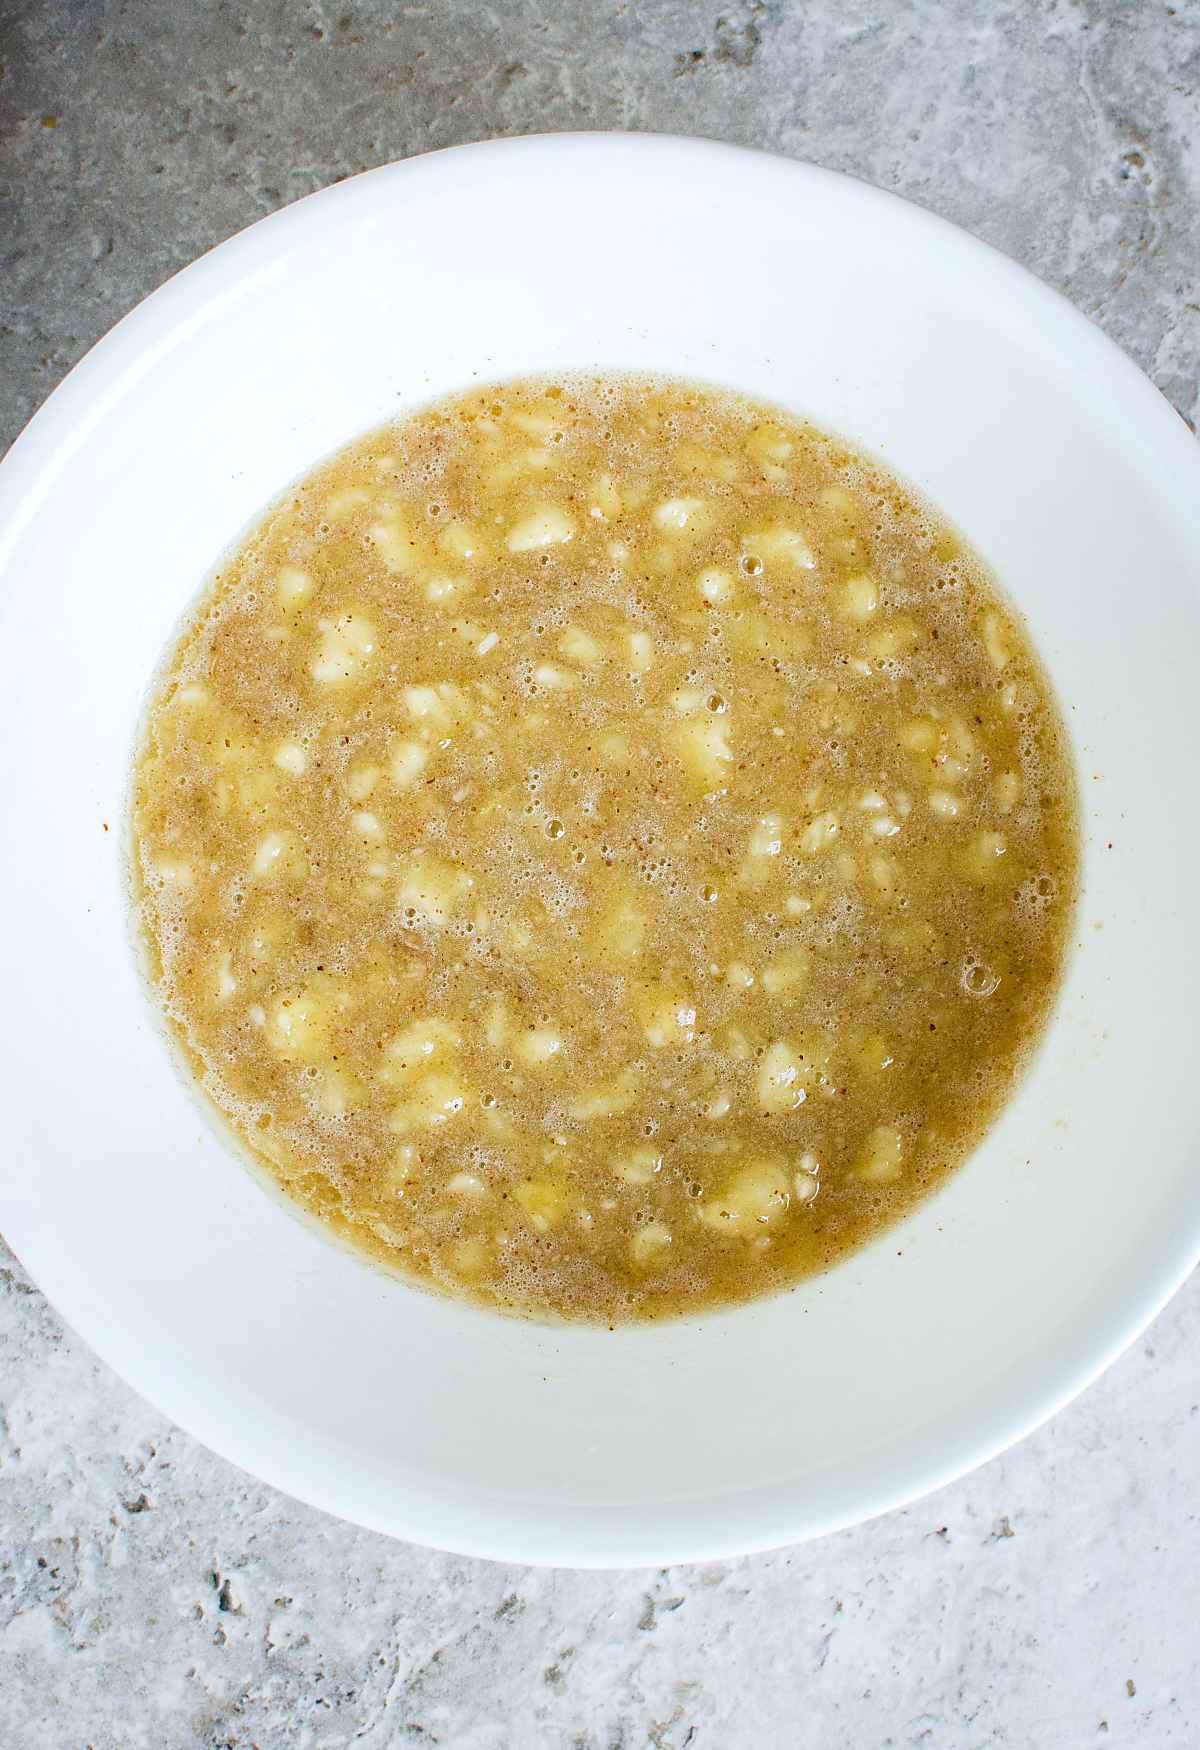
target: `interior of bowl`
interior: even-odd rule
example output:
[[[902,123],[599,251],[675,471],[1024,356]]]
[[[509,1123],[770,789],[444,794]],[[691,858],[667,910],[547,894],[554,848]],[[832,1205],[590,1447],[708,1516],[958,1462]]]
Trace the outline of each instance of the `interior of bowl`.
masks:
[[[913,1496],[992,1453],[1059,1405],[1133,1336],[1193,1263],[1200,1234],[1194,1040],[1197,688],[1181,653],[1198,647],[1199,473],[1185,429],[1134,368],[1068,307],[1002,258],[915,208],[829,173],[695,141],[556,136],[452,151],[365,175],[263,222],[189,269],[119,326],[57,392],[0,469],[0,659],[9,725],[0,752],[12,843],[0,886],[11,920],[3,1064],[9,1135],[0,1225],[64,1314],[129,1380],[217,1450],[293,1493],[376,1528],[476,1554],[578,1564],[665,1562],[763,1547],[829,1529]],[[338,446],[393,414],[474,382],[571,368],[651,370],[718,383],[782,404],[874,453],[957,522],[1025,614],[1069,718],[1084,788],[1084,886],[1065,992],[1039,1058],[983,1147],[916,1216],[828,1274],[778,1298],[697,1320],[615,1331],[523,1324],[392,1281],[288,1213],[230,1153],[171,1064],[129,952],[120,837],[134,729],[162,649],[219,555],[286,484]]]

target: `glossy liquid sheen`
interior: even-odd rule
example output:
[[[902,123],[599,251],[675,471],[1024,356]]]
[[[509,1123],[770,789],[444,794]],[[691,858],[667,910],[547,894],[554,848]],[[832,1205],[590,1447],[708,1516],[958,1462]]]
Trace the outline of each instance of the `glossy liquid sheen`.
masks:
[[[777,410],[688,384],[621,379],[513,383],[442,403],[353,444],[291,491],[222,570],[170,656],[138,754],[133,807],[136,889],[152,975],[195,1077],[240,1138],[291,1195],[380,1258],[427,1282],[511,1309],[613,1322],[733,1303],[798,1281],[874,1237],[958,1164],[1006,1098],[1045,1020],[1060,975],[1078,868],[1075,785],[1059,716],[1027,636],[975,557],[927,505],[864,458]]]

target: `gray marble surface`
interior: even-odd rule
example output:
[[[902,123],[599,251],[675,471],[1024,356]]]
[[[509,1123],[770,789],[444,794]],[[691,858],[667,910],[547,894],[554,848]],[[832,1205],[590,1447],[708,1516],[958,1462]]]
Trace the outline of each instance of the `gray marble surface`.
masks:
[[[484,1750],[563,1745],[574,1750],[771,1750],[776,1747],[1195,1745],[1200,1743],[1200,1289],[1193,1280],[1140,1343],[1083,1399],[1006,1457],[908,1510],[810,1546],[718,1566],[600,1575],[504,1568],[394,1544],[300,1507],[204,1451],[126,1389],[61,1324],[8,1254],[0,1254],[0,1744],[15,1750],[442,1745]],[[760,144],[857,174],[923,202],[1008,251],[1063,291],[1132,354],[1192,423],[1200,414],[1200,1],[1064,0],[801,4],[794,0],[446,0],[441,4],[230,0],[4,0],[0,5],[0,440],[8,441],[79,355],[134,302],[200,251],[284,202],[366,166],[465,139],[557,128],[671,129]]]

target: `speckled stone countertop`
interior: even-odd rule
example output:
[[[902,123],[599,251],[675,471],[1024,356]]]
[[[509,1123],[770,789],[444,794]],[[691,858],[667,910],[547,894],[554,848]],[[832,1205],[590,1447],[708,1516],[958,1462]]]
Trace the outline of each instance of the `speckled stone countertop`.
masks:
[[[1079,1402],[1006,1457],[912,1508],[815,1544],[726,1565],[602,1575],[504,1568],[388,1542],[303,1508],[210,1455],[138,1399],[68,1332],[0,1245],[0,1745],[15,1750],[449,1745],[461,1750],[684,1750],[1131,1746],[1200,1745],[1200,1286],[1193,1280],[1138,1345]],[[932,207],[1025,262],[1099,322],[1193,423],[1200,413],[1200,1],[847,0],[814,6],[791,0],[455,0],[401,6],[361,0],[8,0],[0,5],[0,442],[11,438],[72,363],[118,316],[198,252],[281,204],[361,168],[465,139],[549,129],[630,128],[692,132],[757,144],[857,174]]]

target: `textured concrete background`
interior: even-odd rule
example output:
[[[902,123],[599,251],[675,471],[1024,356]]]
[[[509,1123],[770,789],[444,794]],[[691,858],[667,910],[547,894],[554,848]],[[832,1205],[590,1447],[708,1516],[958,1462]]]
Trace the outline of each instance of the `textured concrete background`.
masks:
[[[195,1446],[99,1366],[0,1250],[0,1745],[16,1750],[447,1745],[470,1750],[630,1750],[1026,1746],[1194,1746],[1200,1743],[1200,1384],[1200,1288],[1186,1288],[1144,1341],[1079,1403],[1007,1457],[912,1509],[812,1546],[718,1567],[601,1575],[513,1570],[396,1545],[296,1506]],[[482,136],[584,126],[688,131],[759,144],[861,175],[927,204],[1023,260],[1101,323],[1194,423],[1200,413],[1200,0],[1164,4],[740,0],[448,1],[440,5],[195,3],[191,0],[0,2],[0,442],[8,440],[87,346],[144,294],[206,247],[283,203],[370,164]]]

